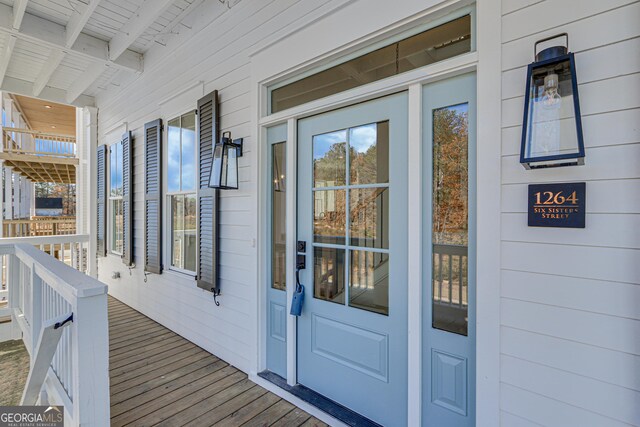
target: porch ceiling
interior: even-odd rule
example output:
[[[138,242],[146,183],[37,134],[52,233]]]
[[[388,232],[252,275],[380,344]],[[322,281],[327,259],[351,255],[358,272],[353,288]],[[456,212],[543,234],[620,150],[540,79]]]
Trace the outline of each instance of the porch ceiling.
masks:
[[[66,105],[50,102],[28,97],[16,95],[14,98],[18,105],[19,110],[22,112],[32,130],[47,133],[53,133],[67,135],[76,135],[75,120],[75,108]]]
[[[132,74],[141,74],[144,69],[144,55],[150,48],[165,49],[167,40],[178,32],[178,26],[203,0],[68,0],[62,1],[40,0],[0,0],[0,90],[22,95],[31,96],[49,101],[79,106],[94,105],[94,96],[113,85],[117,85]]]
[[[77,158],[67,157],[41,156],[36,156],[32,154],[24,154],[0,152],[0,159],[4,160],[4,165],[13,168],[13,171],[22,175],[28,178],[34,182],[47,182],[69,184],[75,184],[76,180],[76,167],[79,162]]]

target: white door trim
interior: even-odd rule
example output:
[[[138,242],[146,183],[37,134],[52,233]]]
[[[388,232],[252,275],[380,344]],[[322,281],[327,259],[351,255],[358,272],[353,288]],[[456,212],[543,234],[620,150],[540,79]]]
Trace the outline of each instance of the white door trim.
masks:
[[[408,347],[407,351],[408,361],[408,370],[411,374],[408,378],[408,420],[416,426],[421,421],[422,399],[422,285],[423,281],[422,254],[422,180],[422,100],[423,84],[417,83],[409,86],[408,107],[408,191],[407,222],[409,231],[407,240],[408,248],[407,268],[408,294]]]

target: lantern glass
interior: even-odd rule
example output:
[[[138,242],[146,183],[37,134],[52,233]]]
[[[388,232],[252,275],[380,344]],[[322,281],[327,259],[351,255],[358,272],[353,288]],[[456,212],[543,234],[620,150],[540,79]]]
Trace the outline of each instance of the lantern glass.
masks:
[[[226,174],[223,173],[223,185],[227,188],[238,189],[238,159],[237,154],[238,150],[236,146],[232,145],[225,145],[224,150],[223,172],[226,171]]]
[[[528,168],[582,164],[584,156],[575,70],[572,54],[567,54],[556,58],[535,63],[529,66],[523,135],[521,161]]]
[[[238,156],[241,149],[241,141],[237,144],[233,142],[230,138],[223,137],[220,142],[215,145],[211,167],[211,171],[209,179],[209,187],[221,189],[238,189]]]

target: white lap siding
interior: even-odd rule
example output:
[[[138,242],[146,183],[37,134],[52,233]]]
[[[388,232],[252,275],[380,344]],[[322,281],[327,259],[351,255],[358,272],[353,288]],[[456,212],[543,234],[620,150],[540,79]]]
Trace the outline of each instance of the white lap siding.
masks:
[[[134,138],[134,238],[136,267],[129,271],[117,255],[99,259],[99,278],[109,284],[109,291],[112,295],[243,370],[249,371],[257,354],[256,316],[257,282],[256,217],[257,213],[255,157],[255,138],[251,134],[252,108],[250,100],[250,51],[266,39],[288,29],[311,12],[321,7],[330,10],[342,2],[289,1],[239,2],[230,9],[216,1],[206,1],[187,21],[193,28],[181,27],[180,34],[169,40],[169,49],[150,50],[145,56],[145,71],[141,76],[124,79],[120,91],[112,87],[97,96],[99,112],[99,143],[105,143],[110,130],[125,121]],[[220,209],[220,236],[219,272],[221,288],[220,307],[214,306],[212,294],[197,288],[194,279],[168,270],[167,254],[164,250],[165,269],[161,275],[149,274],[146,284],[143,276],[144,221],[144,123],[161,117],[165,126],[169,117],[163,117],[163,103],[172,103],[177,113],[195,109],[197,98],[213,90],[219,91],[221,131],[231,131],[234,138],[244,138],[244,154],[239,161],[240,190],[221,192]],[[166,225],[166,207],[163,216],[164,233],[163,240],[172,239]],[[121,272],[121,279],[111,279],[113,271]],[[165,101],[175,96],[177,100]],[[186,90],[186,97],[179,93]]]
[[[632,1],[503,0],[502,37],[502,186],[501,383],[501,421],[504,426],[548,425],[553,426],[607,426],[640,425],[640,251],[640,199],[639,194],[640,160],[640,3]],[[535,41],[560,32],[569,33],[569,49],[575,53],[583,122],[586,153],[585,166],[532,171],[525,171],[519,163],[519,154],[526,71]],[[527,183],[587,181],[586,229],[527,228]]]

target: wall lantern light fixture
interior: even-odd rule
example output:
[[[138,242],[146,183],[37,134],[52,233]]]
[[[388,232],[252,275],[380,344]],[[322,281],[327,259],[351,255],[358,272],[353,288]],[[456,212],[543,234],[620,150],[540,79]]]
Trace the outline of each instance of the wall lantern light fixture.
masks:
[[[535,61],[528,66],[522,135],[520,163],[527,169],[579,165],[583,165],[585,156],[574,55],[568,51],[568,35],[564,33],[535,42],[534,48]],[[564,36],[566,40],[566,46],[557,45],[549,47],[537,52],[538,45]]]
[[[238,157],[243,156],[243,138],[232,140],[230,132],[224,132],[219,142],[215,144],[209,180],[209,187],[219,189],[238,189]]]

